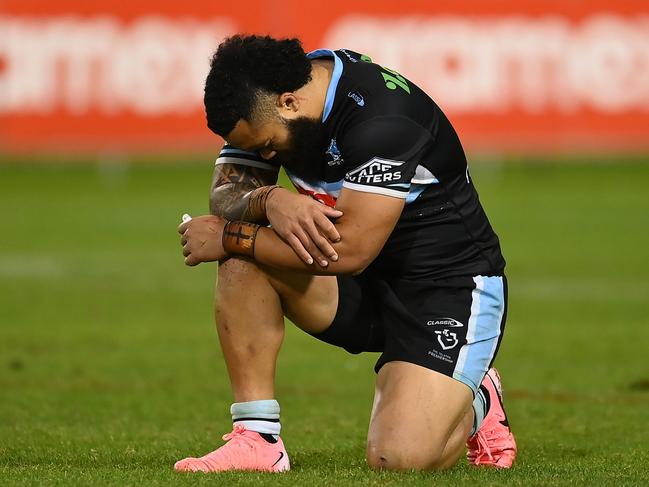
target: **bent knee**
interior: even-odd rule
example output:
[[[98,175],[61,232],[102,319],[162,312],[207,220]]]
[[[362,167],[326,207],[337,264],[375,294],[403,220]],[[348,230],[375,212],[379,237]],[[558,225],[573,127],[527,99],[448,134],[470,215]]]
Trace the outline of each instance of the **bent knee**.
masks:
[[[220,302],[226,302],[248,295],[252,295],[256,292],[268,286],[268,277],[260,267],[253,261],[243,258],[237,257],[233,257],[219,264],[216,281],[216,295]]]
[[[247,259],[247,258],[235,256],[227,259],[227,260],[218,264],[218,280],[223,284],[227,283],[228,284],[244,283],[250,278],[263,272],[254,261]]]
[[[236,256],[232,256],[218,264],[219,273],[231,273],[248,272],[256,270],[259,270],[259,268],[255,261],[249,259],[245,257]]]
[[[443,446],[428,448],[412,448],[418,445],[411,445],[410,448],[396,448],[392,446],[382,445],[369,445],[366,454],[366,459],[369,467],[378,470],[444,470],[449,467],[442,457]]]

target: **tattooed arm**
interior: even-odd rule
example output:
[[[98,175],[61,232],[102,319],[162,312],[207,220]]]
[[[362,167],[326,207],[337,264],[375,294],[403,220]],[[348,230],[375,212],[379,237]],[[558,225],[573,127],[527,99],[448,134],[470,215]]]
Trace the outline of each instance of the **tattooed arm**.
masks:
[[[337,260],[337,255],[331,243],[339,240],[340,236],[331,220],[341,216],[343,212],[322,204],[307,196],[299,195],[275,185],[278,177],[278,170],[266,169],[240,164],[222,163],[216,165],[210,195],[210,213],[231,220],[239,220],[266,225],[269,221],[274,231],[293,248],[294,252],[305,262],[310,264],[315,260],[327,266],[328,259]]]
[[[228,163],[223,163],[215,166],[210,195],[210,210],[211,214],[224,217],[231,220],[241,220],[258,223],[264,223],[268,221],[265,211],[265,204],[268,194],[277,187],[278,171]]]

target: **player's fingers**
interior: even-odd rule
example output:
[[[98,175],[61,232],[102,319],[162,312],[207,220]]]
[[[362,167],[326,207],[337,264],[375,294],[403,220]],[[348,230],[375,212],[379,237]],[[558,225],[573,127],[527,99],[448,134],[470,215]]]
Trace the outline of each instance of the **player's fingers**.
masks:
[[[339,233],[336,227],[328,218],[321,214],[315,217],[314,220],[318,228],[323,235],[331,242],[338,242],[341,238]]]
[[[178,230],[177,228],[178,233],[183,234],[187,229],[191,222],[191,221],[192,220],[181,223],[178,227]]]
[[[306,263],[310,265],[313,263],[313,259],[307,251],[298,237],[292,234],[286,238],[287,243],[291,246],[294,251],[298,256],[301,259]]]
[[[342,211],[325,205],[321,205],[323,206],[321,209],[322,213],[323,213],[329,217],[336,218],[337,218],[343,215]]]
[[[193,256],[195,255],[189,254],[185,259],[185,264],[188,266],[195,266],[199,264],[200,262]]]
[[[187,245],[183,246],[183,256],[187,257],[187,256],[191,254],[191,252],[188,247],[189,246],[185,246]]]
[[[322,267],[327,267],[329,263],[327,259],[316,245],[310,235],[304,232],[299,232],[298,237],[306,249],[316,262]]]
[[[187,242],[187,237],[186,239],[185,235],[182,235],[180,242],[183,247]]]
[[[192,219],[191,215],[184,213],[181,218],[181,223],[178,228],[178,232],[182,234],[186,229],[187,228],[189,223]]]
[[[338,259],[337,253],[336,252],[327,238],[323,237],[315,225],[307,227],[307,231],[312,241],[323,255],[328,257],[334,261]]]

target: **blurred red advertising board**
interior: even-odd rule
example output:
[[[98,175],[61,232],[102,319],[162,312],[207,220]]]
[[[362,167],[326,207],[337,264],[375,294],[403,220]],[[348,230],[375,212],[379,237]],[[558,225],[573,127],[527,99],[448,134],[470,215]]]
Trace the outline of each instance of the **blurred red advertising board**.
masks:
[[[403,0],[395,1],[372,0],[309,2],[294,0],[249,0],[245,2],[145,0],[125,2],[70,0],[5,0],[0,3],[0,152],[82,151],[204,151],[218,148],[221,141],[206,129],[202,105],[202,89],[210,54],[223,38],[239,31],[301,37],[306,49],[346,47],[369,55],[376,61],[397,70],[423,88],[444,108],[460,133],[467,150],[534,152],[561,151],[632,151],[649,149],[649,3],[643,0],[501,1],[464,0],[446,1]]]

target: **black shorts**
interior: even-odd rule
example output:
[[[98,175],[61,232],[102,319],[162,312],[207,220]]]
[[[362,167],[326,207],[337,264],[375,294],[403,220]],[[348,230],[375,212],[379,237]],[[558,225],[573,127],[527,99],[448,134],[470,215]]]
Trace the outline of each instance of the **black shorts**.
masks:
[[[446,279],[421,281],[387,280],[364,274],[357,276],[338,276],[339,303],[336,315],[330,327],[322,333],[313,335],[318,339],[343,348],[353,354],[365,351],[382,353],[374,368],[377,373],[386,362],[403,361],[422,366],[456,379],[466,384],[475,392],[493,362],[499,347],[506,319],[507,297],[507,285],[505,276],[454,277]]]

